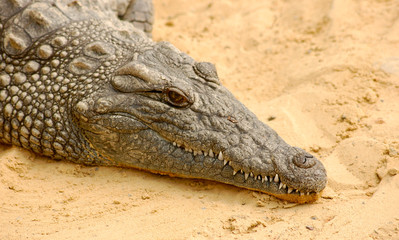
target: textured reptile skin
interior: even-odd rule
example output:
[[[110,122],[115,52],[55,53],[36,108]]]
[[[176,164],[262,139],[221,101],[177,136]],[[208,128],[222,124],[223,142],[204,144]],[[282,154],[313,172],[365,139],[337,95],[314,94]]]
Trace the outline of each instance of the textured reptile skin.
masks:
[[[168,175],[212,180],[268,193],[286,200],[300,202],[314,201],[326,184],[326,172],[321,162],[302,149],[289,146],[271,129],[263,123],[220,84],[214,64],[206,62],[198,62],[166,42],[155,43],[148,37],[151,33],[153,18],[151,1],[24,1],[0,0],[0,142],[20,146],[42,155],[89,165],[105,165],[137,168]]]

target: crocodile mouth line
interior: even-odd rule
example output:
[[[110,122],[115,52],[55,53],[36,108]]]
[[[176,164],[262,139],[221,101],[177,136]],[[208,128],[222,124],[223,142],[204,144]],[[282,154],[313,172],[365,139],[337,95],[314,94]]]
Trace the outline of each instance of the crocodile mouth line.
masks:
[[[284,198],[293,199],[298,197],[307,196],[316,196],[321,192],[309,191],[311,192],[301,191],[290,186],[284,182],[281,178],[278,173],[271,175],[264,175],[260,174],[255,176],[253,172],[245,171],[242,169],[234,169],[232,165],[232,161],[228,161],[224,156],[223,151],[216,152],[211,149],[207,150],[195,150],[185,145],[184,143],[182,144],[175,141],[168,140],[160,135],[158,136],[162,138],[173,145],[173,146],[181,149],[188,153],[192,154],[195,157],[199,155],[202,155],[206,157],[211,157],[223,162],[223,166],[229,165],[233,169],[232,174],[234,176],[240,173],[244,178],[246,182],[250,177],[257,181],[258,181],[265,185],[269,184],[269,188],[273,184],[275,189],[279,192],[267,192],[266,190],[258,189],[248,187],[246,188],[258,191],[263,192],[277,196],[281,198],[282,195],[288,195]],[[137,121],[131,114],[123,112],[114,112],[111,114],[131,119]],[[105,114],[101,114],[100,116],[109,115],[110,113]],[[148,126],[149,130],[152,127]]]
[[[312,195],[314,196],[319,194],[321,192],[309,191],[311,192],[301,191],[290,186],[282,180],[278,173],[271,175],[264,175],[260,174],[255,176],[253,172],[245,171],[242,169],[234,169],[232,165],[232,161],[228,161],[224,156],[223,151],[216,152],[211,149],[207,150],[195,150],[185,145],[184,143],[182,144],[175,141],[168,140],[160,135],[158,135],[162,138],[173,145],[173,146],[181,149],[188,153],[192,154],[194,157],[200,155],[207,157],[211,157],[223,162],[223,166],[229,165],[233,169],[232,174],[234,176],[240,173],[244,178],[246,182],[250,177],[257,181],[258,181],[265,185],[269,184],[269,188],[273,184],[275,189],[279,192],[267,192],[266,190],[258,189],[252,189],[258,191],[263,192],[277,196],[286,195],[288,199],[299,197]],[[137,121],[131,114],[123,112],[114,112],[111,114],[131,119]],[[112,113],[100,114],[101,118]],[[152,128],[149,125],[148,128]],[[250,189],[250,187],[246,187]]]
[[[222,151],[218,152],[214,152],[212,149],[206,150],[194,150],[182,144],[177,143],[173,140],[172,145],[181,149],[182,149],[188,153],[191,153],[194,157],[199,155],[203,155],[206,157],[211,157],[223,162],[223,166],[228,165],[233,168],[233,176],[237,174],[242,174],[246,182],[250,177],[257,181],[261,182],[263,184],[270,184],[268,185],[274,184],[277,189],[278,189],[279,193],[271,193],[264,191],[261,189],[253,189],[255,190],[268,193],[276,196],[285,195],[290,195],[292,198],[319,194],[319,192],[312,191],[310,192],[301,191],[297,189],[291,187],[282,181],[278,174],[272,175],[267,175],[263,176],[260,174],[256,176],[251,172],[246,172],[242,169],[236,170],[232,167],[231,161],[226,160],[224,156]]]

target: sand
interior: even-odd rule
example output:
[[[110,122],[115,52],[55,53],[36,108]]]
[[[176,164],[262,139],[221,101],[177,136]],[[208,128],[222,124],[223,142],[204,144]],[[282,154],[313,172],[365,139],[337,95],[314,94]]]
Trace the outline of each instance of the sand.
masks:
[[[399,239],[399,0],[343,0],[329,1],[325,0],[281,1],[229,0],[209,1],[159,0],[155,2],[156,12],[154,36],[155,41],[169,41],[198,60],[215,62],[221,82],[263,121],[270,125],[290,144],[301,147],[313,153],[324,163],[328,173],[328,184],[321,198],[313,204],[298,205],[278,200],[265,194],[207,181],[182,179],[160,176],[136,170],[105,167],[88,167],[41,157],[15,147],[0,145],[0,239]]]

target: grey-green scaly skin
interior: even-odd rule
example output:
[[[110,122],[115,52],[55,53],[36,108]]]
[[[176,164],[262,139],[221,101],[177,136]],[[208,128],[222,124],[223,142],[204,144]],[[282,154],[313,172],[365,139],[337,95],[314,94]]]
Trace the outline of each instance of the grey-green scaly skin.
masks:
[[[304,150],[288,145],[274,131],[261,121],[220,84],[215,67],[210,63],[196,61],[167,42],[154,43],[149,37],[152,27],[152,3],[147,0],[139,0],[131,2],[113,1],[106,3],[102,1],[28,1],[0,0],[0,142],[19,146],[54,159],[65,159],[80,164],[131,167],[168,175],[212,180],[267,193],[289,201],[304,202],[314,201],[326,184],[326,172],[321,162]]]

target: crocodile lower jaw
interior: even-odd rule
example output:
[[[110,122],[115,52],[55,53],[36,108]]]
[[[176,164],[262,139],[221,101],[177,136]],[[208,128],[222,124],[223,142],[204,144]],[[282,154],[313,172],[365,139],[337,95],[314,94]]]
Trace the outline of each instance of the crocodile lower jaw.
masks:
[[[311,193],[308,195],[289,194],[279,194],[267,193],[277,198],[290,202],[302,204],[305,203],[311,203],[316,201],[321,195],[322,191],[321,192],[315,193]]]
[[[302,194],[296,191],[292,193],[281,194],[264,191],[263,191],[259,189],[247,187],[244,187],[244,188],[255,191],[268,194],[282,200],[284,200],[288,202],[302,204],[315,202],[321,195],[322,191],[318,192],[314,192],[306,194]],[[166,175],[171,177],[188,178],[194,178],[191,176],[186,176],[178,174],[174,174],[169,172],[164,172],[145,169],[140,169],[139,167],[139,170],[149,171],[149,172],[162,175]],[[213,181],[208,179],[207,179],[195,178],[200,180]],[[235,186],[236,185],[234,185],[230,183],[223,183],[226,184],[231,185]],[[216,181],[213,182],[221,183],[222,182]],[[243,187],[241,186],[237,186],[238,187]]]

